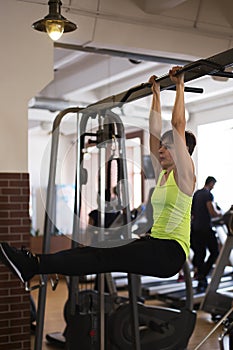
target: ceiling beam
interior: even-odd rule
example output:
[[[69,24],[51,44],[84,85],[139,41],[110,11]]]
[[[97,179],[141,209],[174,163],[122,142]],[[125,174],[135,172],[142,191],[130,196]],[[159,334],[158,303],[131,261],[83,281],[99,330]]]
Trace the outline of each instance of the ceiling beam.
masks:
[[[81,51],[86,52],[112,56],[119,57],[124,57],[133,60],[146,61],[162,63],[178,65],[182,65],[182,66],[187,64],[191,62],[190,61],[182,59],[176,58],[157,56],[138,53],[134,53],[126,51],[115,50],[111,49],[99,48],[89,46],[85,46],[73,44],[69,44],[57,42],[55,42],[54,45],[55,48],[60,48],[64,49]]]
[[[233,27],[233,15],[232,17],[233,9],[233,1],[231,0],[224,0],[218,1],[220,0],[215,0],[215,4],[217,5],[229,24]]]
[[[177,6],[187,1],[188,0],[136,0],[136,1],[140,7],[141,7],[144,12],[152,14],[159,14]]]

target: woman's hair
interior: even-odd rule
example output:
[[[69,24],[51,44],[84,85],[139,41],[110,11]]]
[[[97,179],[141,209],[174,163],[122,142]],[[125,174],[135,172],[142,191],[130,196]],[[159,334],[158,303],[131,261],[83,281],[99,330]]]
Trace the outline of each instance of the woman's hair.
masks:
[[[195,148],[196,144],[196,138],[194,134],[190,131],[185,131],[186,146],[187,144],[189,154],[192,155],[193,152]]]
[[[190,131],[187,131],[186,129],[185,134],[186,145],[189,153],[191,156],[195,148],[196,144],[196,138],[194,134]],[[165,138],[168,142],[168,143],[172,143],[174,142],[173,137],[173,132],[172,130],[168,130],[162,135],[161,140],[162,142]]]

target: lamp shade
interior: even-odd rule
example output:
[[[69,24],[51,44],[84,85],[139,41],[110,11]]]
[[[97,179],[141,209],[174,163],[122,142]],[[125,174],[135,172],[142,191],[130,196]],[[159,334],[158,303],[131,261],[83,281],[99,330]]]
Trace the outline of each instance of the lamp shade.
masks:
[[[54,21],[60,21],[64,23],[64,33],[71,32],[77,29],[77,25],[71,22],[61,15],[56,17],[52,17],[49,15],[48,15],[43,19],[36,21],[38,22],[33,23],[32,27],[36,30],[43,32],[47,32],[46,25],[47,22]]]

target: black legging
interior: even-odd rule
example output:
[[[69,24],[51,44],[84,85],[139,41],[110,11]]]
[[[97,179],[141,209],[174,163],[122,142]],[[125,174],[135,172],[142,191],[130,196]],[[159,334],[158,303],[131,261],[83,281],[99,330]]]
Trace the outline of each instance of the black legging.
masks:
[[[130,243],[116,247],[108,248],[82,247],[66,250],[53,254],[47,254],[39,255],[40,259],[39,274],[51,274],[56,273],[66,275],[75,275],[80,276],[90,274],[113,272],[120,272],[133,273],[143,275],[149,275],[164,278],[173,276],[181,269],[186,259],[185,253],[179,243],[174,240],[167,240],[148,237],[143,238],[130,241]]]

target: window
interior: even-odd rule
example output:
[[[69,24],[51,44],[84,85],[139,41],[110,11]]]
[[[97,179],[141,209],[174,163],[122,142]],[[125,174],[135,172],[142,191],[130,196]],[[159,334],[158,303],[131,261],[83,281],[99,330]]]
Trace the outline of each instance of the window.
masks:
[[[218,180],[212,192],[217,203],[224,211],[228,210],[233,203],[233,158],[232,154],[233,150],[233,119],[227,120],[198,126],[198,165],[197,174],[198,188],[201,188],[204,184],[205,180],[208,175],[213,176]]]

